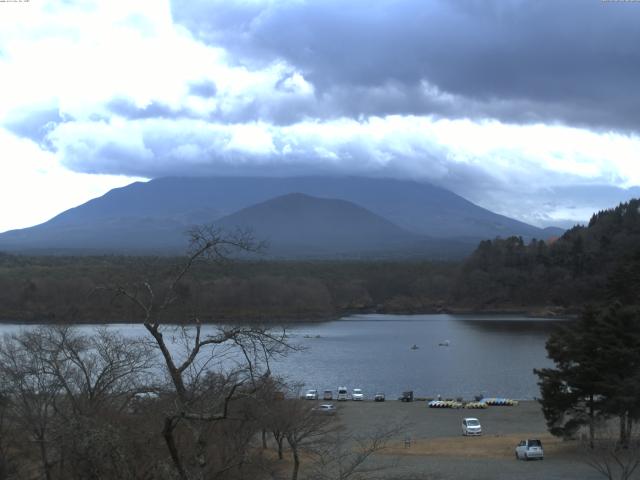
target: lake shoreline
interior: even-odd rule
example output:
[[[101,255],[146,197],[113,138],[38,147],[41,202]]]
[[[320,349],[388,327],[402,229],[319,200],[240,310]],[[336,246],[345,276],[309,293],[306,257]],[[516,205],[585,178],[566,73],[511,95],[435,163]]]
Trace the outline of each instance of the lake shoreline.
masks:
[[[391,309],[381,306],[374,308],[345,309],[334,314],[306,316],[296,316],[260,317],[252,316],[238,317],[221,314],[215,317],[201,317],[201,324],[205,325],[226,324],[275,325],[303,323],[322,323],[335,321],[355,315],[368,315],[372,314],[391,315],[429,315],[440,314],[463,315],[520,315],[531,318],[551,318],[561,320],[574,320],[579,314],[579,309],[550,306],[474,308],[458,306],[451,307],[438,305],[432,308],[418,309]],[[69,319],[60,319],[49,315],[35,316],[25,317],[0,317],[0,324],[49,325],[98,325],[143,323],[135,319],[74,321]],[[179,322],[174,324],[195,325],[195,322]]]

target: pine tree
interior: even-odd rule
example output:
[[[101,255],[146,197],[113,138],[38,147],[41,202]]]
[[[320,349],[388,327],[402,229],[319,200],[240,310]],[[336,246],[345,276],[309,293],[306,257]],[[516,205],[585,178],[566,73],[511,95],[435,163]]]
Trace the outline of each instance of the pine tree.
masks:
[[[602,382],[599,361],[591,354],[599,348],[599,340],[595,332],[598,321],[596,312],[588,309],[578,321],[560,328],[551,335],[546,345],[548,356],[556,363],[556,368],[534,370],[540,379],[539,383],[542,397],[540,401],[550,432],[556,436],[569,437],[573,435],[584,425],[588,425],[590,436],[590,443],[593,444],[595,420],[604,413],[600,390]]]
[[[591,445],[593,443],[595,422],[599,419],[617,417],[621,423],[619,441],[622,446],[628,445],[633,423],[640,418],[640,316],[638,310],[616,303],[601,311],[587,310],[579,320],[564,327],[551,335],[546,346],[549,358],[553,360],[556,368],[536,370],[542,395],[541,403],[546,420],[552,434],[560,436],[572,436],[581,427],[585,425],[589,427]]]

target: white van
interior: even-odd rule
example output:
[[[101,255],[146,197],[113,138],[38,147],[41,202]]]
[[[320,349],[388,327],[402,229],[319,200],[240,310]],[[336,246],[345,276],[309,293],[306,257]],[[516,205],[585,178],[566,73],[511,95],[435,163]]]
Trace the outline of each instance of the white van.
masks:
[[[344,401],[348,400],[348,391],[346,387],[339,387],[338,390],[337,400],[340,401]]]

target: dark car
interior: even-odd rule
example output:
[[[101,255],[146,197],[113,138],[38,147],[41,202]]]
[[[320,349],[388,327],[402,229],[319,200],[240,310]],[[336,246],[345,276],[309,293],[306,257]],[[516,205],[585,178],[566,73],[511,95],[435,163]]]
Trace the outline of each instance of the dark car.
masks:
[[[401,397],[400,398],[401,401],[404,402],[413,402],[414,397],[413,392],[414,391],[407,391],[403,392]]]
[[[374,399],[375,402],[384,402],[385,400],[385,394],[380,392],[379,392],[375,394]]]

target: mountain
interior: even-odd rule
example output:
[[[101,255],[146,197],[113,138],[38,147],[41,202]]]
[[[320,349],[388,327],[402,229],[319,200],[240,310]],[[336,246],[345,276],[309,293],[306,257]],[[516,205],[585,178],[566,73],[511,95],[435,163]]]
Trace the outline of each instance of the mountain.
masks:
[[[407,231],[387,220],[351,202],[333,199],[323,199],[299,193],[292,193],[269,200],[244,209],[216,221],[215,224],[228,230],[239,229],[250,229],[256,238],[265,240],[268,244],[268,254],[284,256],[358,256],[385,255],[391,252],[426,252],[444,246],[439,242]]]
[[[172,177],[153,180],[145,183],[138,182],[122,188],[112,190],[103,196],[71,209],[38,226],[0,234],[0,250],[35,250],[60,251],[82,249],[89,251],[95,250],[124,251],[129,252],[183,250],[186,242],[184,231],[191,225],[219,221],[246,208],[295,192],[322,199],[344,200],[367,210],[411,234],[443,239],[458,238],[468,243],[498,236],[520,235],[526,238],[548,238],[548,234],[541,229],[486,210],[445,189],[414,181],[352,177],[293,177],[287,178],[235,177],[183,178]]]

